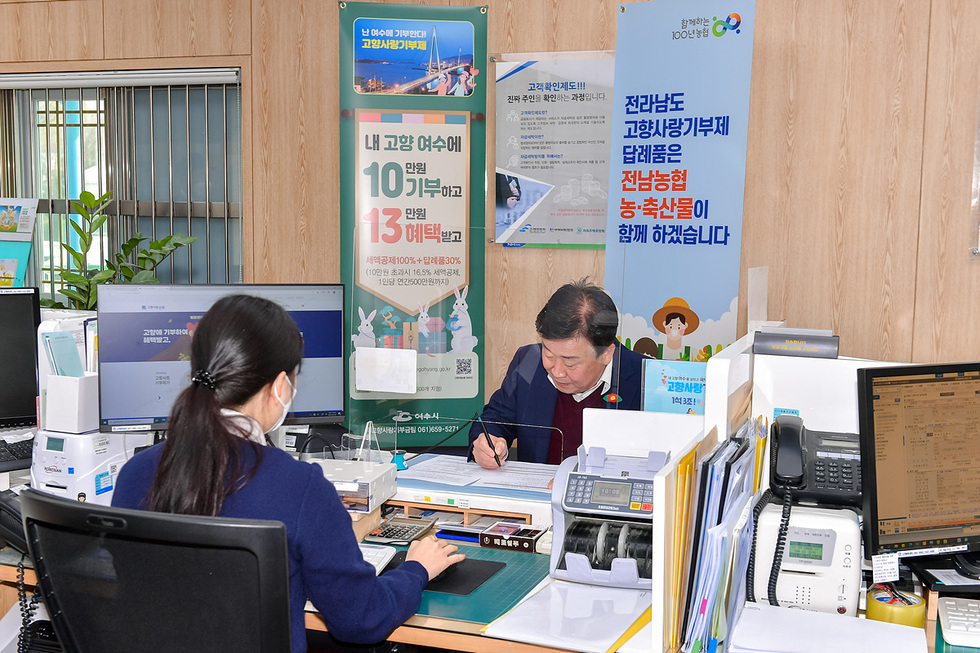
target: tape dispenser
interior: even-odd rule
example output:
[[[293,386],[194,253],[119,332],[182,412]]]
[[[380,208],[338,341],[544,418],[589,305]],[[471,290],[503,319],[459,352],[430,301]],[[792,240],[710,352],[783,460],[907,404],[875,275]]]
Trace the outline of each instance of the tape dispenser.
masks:
[[[615,587],[647,589],[652,588],[652,554],[653,478],[668,461],[669,453],[650,451],[646,458],[610,455],[601,447],[587,448],[583,445],[578,448],[577,455],[564,460],[558,469],[553,486],[552,501],[555,538],[562,537],[561,542],[551,546],[550,575],[557,579]]]

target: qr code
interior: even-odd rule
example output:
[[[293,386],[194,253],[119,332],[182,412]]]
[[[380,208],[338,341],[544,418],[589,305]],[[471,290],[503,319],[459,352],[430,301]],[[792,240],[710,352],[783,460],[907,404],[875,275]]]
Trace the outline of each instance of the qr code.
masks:
[[[455,358],[455,378],[472,378],[473,374],[473,358]]]

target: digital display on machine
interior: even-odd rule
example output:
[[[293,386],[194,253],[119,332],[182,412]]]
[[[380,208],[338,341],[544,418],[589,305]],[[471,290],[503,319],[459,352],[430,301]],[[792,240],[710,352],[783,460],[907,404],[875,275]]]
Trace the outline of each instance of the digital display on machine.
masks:
[[[631,485],[629,484],[600,481],[596,481],[594,485],[591,499],[593,503],[607,503],[617,505],[629,505]]]
[[[789,548],[789,556],[796,559],[815,560],[823,560],[823,544],[813,542],[789,540],[788,544]]]
[[[48,437],[46,441],[46,449],[50,451],[63,452],[64,450],[64,439],[60,438]]]

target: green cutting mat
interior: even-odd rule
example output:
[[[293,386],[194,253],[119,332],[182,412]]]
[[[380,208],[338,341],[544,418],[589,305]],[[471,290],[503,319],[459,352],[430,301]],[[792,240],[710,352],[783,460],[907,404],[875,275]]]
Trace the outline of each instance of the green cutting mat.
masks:
[[[423,590],[419,615],[429,616],[483,623],[489,623],[509,610],[533,589],[549,572],[550,555],[545,555],[497,549],[465,546],[459,549],[469,558],[503,562],[507,565],[470,594],[465,596]]]

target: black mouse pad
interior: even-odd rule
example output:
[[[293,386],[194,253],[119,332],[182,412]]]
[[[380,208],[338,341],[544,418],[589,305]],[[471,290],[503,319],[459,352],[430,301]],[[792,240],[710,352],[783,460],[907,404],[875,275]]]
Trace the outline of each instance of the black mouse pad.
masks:
[[[431,580],[424,590],[459,595],[467,595],[473,592],[505,566],[506,562],[467,558],[454,565],[455,570],[442,580]],[[395,568],[405,560],[406,551],[398,551],[385,568],[383,573]]]

